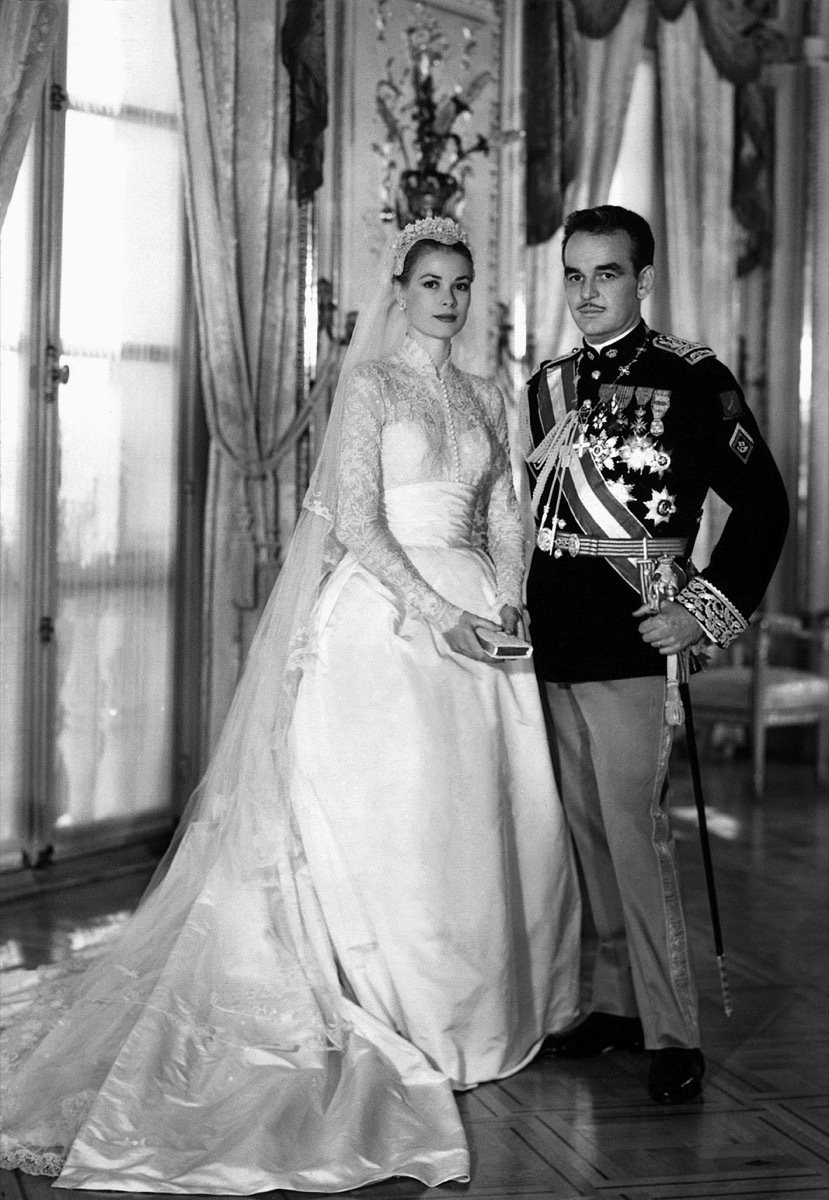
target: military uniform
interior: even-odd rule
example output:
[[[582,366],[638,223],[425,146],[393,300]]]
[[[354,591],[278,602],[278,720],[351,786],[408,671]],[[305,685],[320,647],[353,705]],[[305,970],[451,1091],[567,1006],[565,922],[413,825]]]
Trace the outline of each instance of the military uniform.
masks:
[[[526,588],[536,669],[547,695],[551,715],[553,755],[599,938],[591,1009],[626,1016],[642,1016],[647,1047],[698,1046],[697,1006],[667,811],[667,768],[673,730],[664,720],[666,657],[643,641],[633,611],[641,606],[640,586],[660,560],[680,567],[677,598],[697,619],[710,640],[725,647],[742,632],[765,591],[782,548],[788,521],[788,504],[782,480],[736,380],[709,348],[651,331],[642,323],[600,351],[588,345],[540,368],[529,384],[521,431],[534,492],[538,537]],[[699,574],[690,567],[690,556],[709,487],[732,507],[708,566]]]

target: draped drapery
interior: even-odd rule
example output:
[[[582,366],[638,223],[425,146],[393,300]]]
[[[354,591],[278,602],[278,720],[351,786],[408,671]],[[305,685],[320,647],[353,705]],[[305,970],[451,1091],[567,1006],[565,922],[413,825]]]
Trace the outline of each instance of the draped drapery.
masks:
[[[292,444],[286,435],[296,404],[298,320],[297,289],[297,207],[292,194],[289,158],[290,107],[289,78],[280,61],[279,37],[286,0],[172,0],[183,113],[187,210],[201,348],[201,384],[210,439],[208,493],[205,530],[203,723],[202,752],[208,754],[223,723],[250,640],[278,571],[281,552],[278,467]]]
[[[0,228],[3,223],[40,99],[56,37],[68,0],[0,0]]]
[[[328,104],[325,35],[325,0],[287,0],[285,19],[281,32],[282,59],[291,76],[291,131],[289,139],[290,153],[296,164],[297,199],[301,202],[311,200],[323,181],[324,131],[327,125],[327,108]]]
[[[562,223],[564,192],[573,175],[579,140],[577,136],[578,78],[575,31],[572,9],[566,4],[549,4],[547,0],[524,0],[524,26],[529,35],[524,38],[523,71],[524,101],[527,113],[533,115],[526,128],[526,241],[530,247],[547,241]]]
[[[672,333],[710,345],[734,368],[734,310],[736,259],[736,236],[731,208],[733,145],[733,86],[718,75],[701,40],[698,19],[690,5],[675,23],[660,23],[657,34],[665,200],[667,214],[667,258]]]
[[[706,49],[695,10],[690,4],[675,22],[660,22],[656,33],[667,224],[667,288],[670,305],[670,331],[680,337],[710,345],[727,365],[736,371],[736,232],[731,206],[732,187],[734,87],[718,73]],[[710,496],[695,550],[695,562],[705,565],[728,510],[717,498]]]
[[[606,202],[618,157],[635,71],[641,55],[650,0],[630,0],[614,30],[603,40],[579,39],[579,87],[578,156],[574,176],[565,193],[564,213]],[[528,249],[528,327],[535,341],[537,359],[543,359],[565,351],[574,343],[562,287],[561,258],[561,229],[546,242]]]
[[[691,7],[695,9],[706,49],[719,74],[733,83],[743,83],[758,76],[761,66],[766,37],[773,37],[749,0],[652,0],[655,12],[666,21],[675,21]],[[584,35],[593,38],[606,38],[622,18],[631,0],[570,0],[575,10],[577,26]]]
[[[757,80],[735,88],[735,141],[732,207],[740,228],[741,247],[737,265],[737,276],[749,275],[757,266],[767,271],[771,265],[774,231],[773,125],[774,116],[772,98],[767,87]]]

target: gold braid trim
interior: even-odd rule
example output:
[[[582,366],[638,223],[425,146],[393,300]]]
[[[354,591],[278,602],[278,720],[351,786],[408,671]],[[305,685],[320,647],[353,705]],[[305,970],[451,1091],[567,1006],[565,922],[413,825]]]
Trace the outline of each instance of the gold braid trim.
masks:
[[[724,649],[748,628],[748,622],[734,605],[715,587],[701,576],[697,576],[676,596],[676,600],[684,606],[698,621],[712,641]]]

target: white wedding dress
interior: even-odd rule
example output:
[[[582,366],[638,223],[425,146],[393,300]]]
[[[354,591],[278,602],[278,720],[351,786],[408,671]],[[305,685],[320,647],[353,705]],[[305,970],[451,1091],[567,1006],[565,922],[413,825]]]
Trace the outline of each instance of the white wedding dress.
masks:
[[[336,535],[347,550],[321,588],[302,650],[302,674],[287,743],[291,818],[275,830],[262,820],[245,876],[215,860],[187,907],[149,989],[131,995],[129,953],[114,956],[95,985],[42,1044],[27,1107],[13,1093],[5,1165],[58,1174],[58,1187],[241,1195],[284,1188],[329,1194],[403,1174],[433,1185],[469,1177],[468,1151],[452,1091],[511,1074],[531,1060],[544,1036],[573,1022],[577,1013],[580,911],[570,845],[554,783],[532,662],[480,663],[453,653],[442,635],[464,609],[496,620],[503,603],[519,603],[523,572],[522,526],[512,487],[502,400],[496,388],[447,364],[439,373],[419,345],[409,340],[395,356],[356,368],[346,391]],[[176,895],[178,873],[197,873],[210,828],[194,821],[158,890],[132,920],[152,937],[153,913]],[[37,1089],[64,1096],[59,1106],[36,1108]]]

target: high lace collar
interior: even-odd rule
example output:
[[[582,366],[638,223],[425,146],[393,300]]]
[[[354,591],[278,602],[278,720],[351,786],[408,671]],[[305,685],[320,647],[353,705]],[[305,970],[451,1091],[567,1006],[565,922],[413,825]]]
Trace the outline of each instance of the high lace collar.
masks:
[[[407,334],[403,343],[398,352],[401,359],[411,368],[422,374],[435,374],[440,378],[453,368],[450,343],[450,352],[445,361],[439,368],[428,353],[417,341]]]

